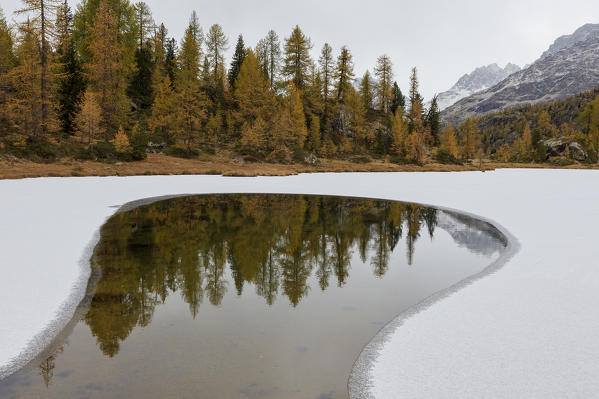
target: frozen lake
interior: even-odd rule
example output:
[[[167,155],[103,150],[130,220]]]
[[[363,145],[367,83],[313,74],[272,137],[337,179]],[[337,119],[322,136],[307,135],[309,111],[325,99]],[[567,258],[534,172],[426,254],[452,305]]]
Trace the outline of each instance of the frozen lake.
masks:
[[[393,317],[434,294],[484,269],[506,249],[505,237],[493,227],[466,216],[419,205],[392,201],[324,196],[227,194],[223,195],[189,196],[160,200],[115,214],[103,227],[92,260],[93,270],[87,296],[69,327],[44,353],[19,371],[0,382],[0,398],[44,397],[48,398],[105,397],[184,398],[346,398],[349,372],[362,347]]]

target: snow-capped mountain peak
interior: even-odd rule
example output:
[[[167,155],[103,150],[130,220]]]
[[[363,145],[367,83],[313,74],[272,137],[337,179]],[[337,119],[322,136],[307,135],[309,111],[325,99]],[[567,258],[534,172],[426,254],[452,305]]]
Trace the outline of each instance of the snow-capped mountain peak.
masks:
[[[448,107],[461,99],[466,97],[472,94],[491,87],[513,73],[517,72],[521,69],[517,65],[509,63],[503,68],[502,68],[495,63],[477,68],[471,73],[463,75],[451,89],[438,95],[437,99],[439,107],[442,110]]]

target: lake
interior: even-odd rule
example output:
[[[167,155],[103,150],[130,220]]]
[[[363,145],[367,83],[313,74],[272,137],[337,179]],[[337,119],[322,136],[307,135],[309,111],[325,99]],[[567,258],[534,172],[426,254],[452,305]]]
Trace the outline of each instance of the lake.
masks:
[[[143,202],[138,206],[122,209],[106,222],[91,260],[92,272],[87,294],[67,328],[42,355],[0,383],[0,398],[17,398],[347,398],[347,381],[355,358],[374,335],[394,317],[436,293],[488,267],[506,247],[506,238],[489,224],[461,214],[408,203],[382,200],[308,195],[230,194],[174,197]]]

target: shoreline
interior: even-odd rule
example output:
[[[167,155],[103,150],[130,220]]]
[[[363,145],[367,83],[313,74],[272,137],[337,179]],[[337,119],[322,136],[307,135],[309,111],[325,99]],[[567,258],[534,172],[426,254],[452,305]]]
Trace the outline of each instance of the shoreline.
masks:
[[[66,159],[51,163],[38,163],[21,159],[9,161],[0,157],[0,180],[47,177],[82,177],[180,175],[218,175],[228,177],[289,176],[305,173],[345,173],[394,172],[451,172],[492,171],[498,169],[547,169],[590,170],[599,169],[599,164],[577,164],[566,166],[558,166],[550,164],[527,164],[484,162],[481,169],[478,165],[452,165],[433,163],[428,163],[421,166],[415,165],[402,165],[379,161],[367,163],[355,163],[348,161],[323,159],[318,165],[253,163],[236,162],[231,159],[217,159],[209,160],[176,158],[157,154],[149,154],[147,160],[134,162],[117,162],[79,161]]]
[[[389,340],[407,319],[427,309],[451,295],[487,276],[501,270],[519,251],[521,247],[519,240],[510,231],[500,224],[488,218],[458,209],[435,206],[439,210],[465,215],[488,224],[499,231],[506,239],[507,245],[497,258],[482,270],[432,295],[405,311],[400,313],[381,328],[378,332],[363,348],[353,364],[348,381],[348,393],[349,399],[376,399],[372,392],[374,384],[372,373],[379,354]],[[426,206],[432,206],[427,204],[420,204]]]

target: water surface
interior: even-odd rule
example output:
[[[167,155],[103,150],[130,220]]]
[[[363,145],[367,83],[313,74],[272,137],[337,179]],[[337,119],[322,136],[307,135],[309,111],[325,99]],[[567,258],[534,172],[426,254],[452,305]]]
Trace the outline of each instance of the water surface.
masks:
[[[249,194],[192,196],[161,200],[115,214],[101,229],[101,238],[92,257],[93,274],[86,298],[72,323],[45,353],[18,372],[0,382],[0,398],[346,398],[347,381],[353,362],[363,347],[390,319],[431,295],[484,269],[505,247],[505,238],[488,224],[466,216],[412,204],[390,201],[322,196]]]

